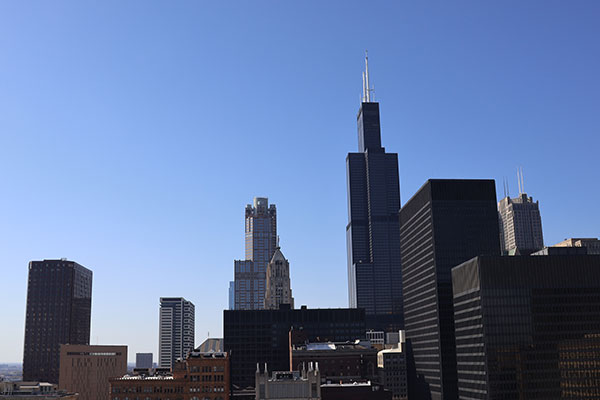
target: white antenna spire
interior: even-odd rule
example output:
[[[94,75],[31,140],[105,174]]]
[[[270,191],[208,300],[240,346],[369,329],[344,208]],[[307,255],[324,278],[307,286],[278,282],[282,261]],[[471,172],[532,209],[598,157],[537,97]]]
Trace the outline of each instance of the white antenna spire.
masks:
[[[363,94],[362,101],[365,102],[371,102],[371,92],[373,92],[373,90],[370,85],[369,78],[368,56],[368,52],[369,51],[365,50],[365,70],[362,75],[363,81]]]
[[[525,193],[524,186],[524,180],[523,171],[523,167],[521,167],[521,180],[522,192]]]
[[[520,178],[519,169],[517,169],[518,186],[519,196],[521,193],[521,185]]]

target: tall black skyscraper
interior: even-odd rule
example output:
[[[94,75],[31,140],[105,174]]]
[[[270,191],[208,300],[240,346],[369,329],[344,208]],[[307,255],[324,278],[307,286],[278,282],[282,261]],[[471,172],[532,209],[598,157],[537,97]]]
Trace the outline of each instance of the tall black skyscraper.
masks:
[[[402,307],[402,294],[398,215],[400,207],[398,160],[397,153],[387,153],[381,145],[380,128],[379,104],[371,101],[368,74],[368,57],[366,63],[366,71],[363,77],[363,100],[357,116],[359,153],[349,153],[346,159],[349,221],[346,229],[347,235],[349,293],[350,307],[364,308],[367,316],[367,327],[374,329],[397,329],[403,326]]]
[[[92,281],[92,272],[75,262],[63,260],[55,260],[33,261],[29,263],[29,271],[23,364],[23,380],[49,382],[59,384],[60,344],[89,344],[90,332]]]
[[[451,269],[477,255],[500,255],[499,223],[497,214],[495,184],[493,180],[428,180],[400,210],[400,223],[405,327],[409,350],[407,359],[409,398],[445,400],[457,398],[457,382],[453,300]]]
[[[600,399],[600,292],[600,255],[551,255],[550,256],[476,257],[452,269],[457,355],[459,399]]]

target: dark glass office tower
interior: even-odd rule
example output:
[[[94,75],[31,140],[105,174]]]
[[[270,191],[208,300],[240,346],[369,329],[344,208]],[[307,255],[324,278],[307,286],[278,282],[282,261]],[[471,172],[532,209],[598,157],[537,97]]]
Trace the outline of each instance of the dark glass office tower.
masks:
[[[476,257],[452,269],[457,357],[459,399],[599,399],[600,393],[600,255],[551,255],[547,256]]]
[[[293,329],[303,339],[308,341],[339,342],[352,341],[363,338],[365,333],[365,314],[363,309],[308,309],[305,305],[298,309],[292,309],[287,305],[282,305],[279,309],[267,310],[224,310],[223,320],[224,350],[231,355],[231,384],[238,388],[254,387],[256,369],[259,362],[262,371],[265,362],[269,371],[286,371],[290,369],[290,357],[291,353],[290,344],[293,340],[294,333],[289,331]]]
[[[457,399],[457,380],[453,314],[451,269],[477,255],[500,255],[499,224],[497,214],[495,184],[493,180],[428,180],[400,210],[400,235],[402,267],[405,326],[409,352],[407,358],[409,398],[426,399]]]
[[[90,330],[92,279],[92,272],[75,262],[63,260],[55,260],[33,261],[29,263],[29,270],[26,317],[23,366],[23,380],[48,382],[58,384],[59,380],[60,350],[60,344],[89,344]]]
[[[380,128],[379,103],[371,102],[368,86],[368,63],[363,100],[357,116],[359,153],[349,153],[346,160],[349,221],[346,228],[347,234],[349,297],[350,307],[364,308],[367,316],[367,328],[379,330],[397,330],[403,327],[402,308],[402,295],[398,215],[400,204],[398,158],[396,153],[387,153],[381,145]]]

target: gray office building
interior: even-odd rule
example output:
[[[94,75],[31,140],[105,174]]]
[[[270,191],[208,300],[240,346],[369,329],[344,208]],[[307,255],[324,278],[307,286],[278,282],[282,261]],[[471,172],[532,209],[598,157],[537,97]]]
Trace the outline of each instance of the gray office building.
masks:
[[[456,359],[454,333],[451,268],[479,255],[500,255],[500,247],[495,185],[494,180],[441,180],[433,179],[427,181],[411,199],[400,210],[400,220],[405,328],[407,341],[407,366],[409,398],[438,400],[457,398]]]
[[[153,367],[153,353],[136,353],[136,368],[141,369],[152,369]]]
[[[159,332],[159,368],[172,368],[177,359],[185,359],[190,352],[194,349],[195,327],[195,307],[191,302],[181,298],[164,297],[160,299]]]
[[[398,157],[396,153],[387,153],[381,145],[379,103],[372,101],[368,84],[368,59],[366,59],[366,70],[363,87],[363,99],[357,115],[358,135],[358,153],[348,153],[346,160],[349,221],[346,228],[347,248],[349,305],[353,308],[364,308],[367,316],[367,328],[375,330],[396,331],[403,328],[402,305],[402,275],[400,259],[398,212],[400,208]]]
[[[600,255],[550,255],[530,257],[476,257],[452,269],[452,273],[458,380],[458,398],[466,399],[600,399],[600,278]]]
[[[30,261],[29,266],[25,328],[23,366],[23,380],[47,382],[59,384],[60,348],[61,344],[77,344],[88,345],[90,336],[92,281],[92,271],[75,262],[64,259],[56,260]]]
[[[263,309],[264,305],[266,285],[266,273],[268,264],[271,260],[277,246],[277,217],[276,206],[268,203],[268,198],[255,197],[252,205],[247,205],[245,211],[245,260],[234,260],[234,267],[234,294],[235,310]]]
[[[520,193],[517,198],[504,197],[498,204],[498,209],[500,221],[500,236],[503,253],[512,255],[516,254],[527,255],[533,252],[540,250],[544,247],[541,217],[539,209],[539,201],[534,202],[532,197],[528,197],[526,193]]]

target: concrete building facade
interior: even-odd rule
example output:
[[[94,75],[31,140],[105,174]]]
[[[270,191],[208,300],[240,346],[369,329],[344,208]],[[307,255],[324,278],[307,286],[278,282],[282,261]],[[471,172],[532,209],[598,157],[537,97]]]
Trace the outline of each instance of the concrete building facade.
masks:
[[[541,250],[544,246],[541,217],[539,209],[539,201],[534,202],[532,197],[528,197],[526,193],[520,193],[517,198],[504,197],[498,204],[500,235],[503,254],[513,254],[517,252],[521,254],[527,255],[533,252]]]
[[[564,247],[587,248],[587,255],[600,255],[600,240],[597,238],[570,238],[563,241],[554,245],[553,247]]]
[[[291,400],[295,399],[302,400],[321,400],[321,379],[318,364],[309,363],[306,369],[298,371],[274,371],[269,375],[266,364],[263,372],[260,371],[260,365],[257,365],[257,369],[255,377],[255,400]]]
[[[127,346],[106,346],[84,345],[61,345],[60,354],[60,364],[59,389],[79,393],[79,400],[110,400],[109,379],[122,376],[127,373]]]
[[[23,380],[58,383],[59,377],[60,355],[60,345],[65,344],[89,344],[90,332],[92,284],[92,271],[75,262],[64,259],[54,260],[33,261],[29,263],[29,274],[28,281],[23,363]]]
[[[159,359],[158,363],[160,368],[172,368],[178,359],[185,359],[190,352],[194,349],[195,331],[195,308],[193,303],[182,298],[165,297],[160,299],[159,328]]]
[[[290,267],[289,262],[284,256],[279,247],[278,246],[272,258],[267,267],[266,278],[265,309],[278,309],[281,304],[288,304],[293,310],[294,306],[294,300],[292,296],[292,292],[290,278]]]

